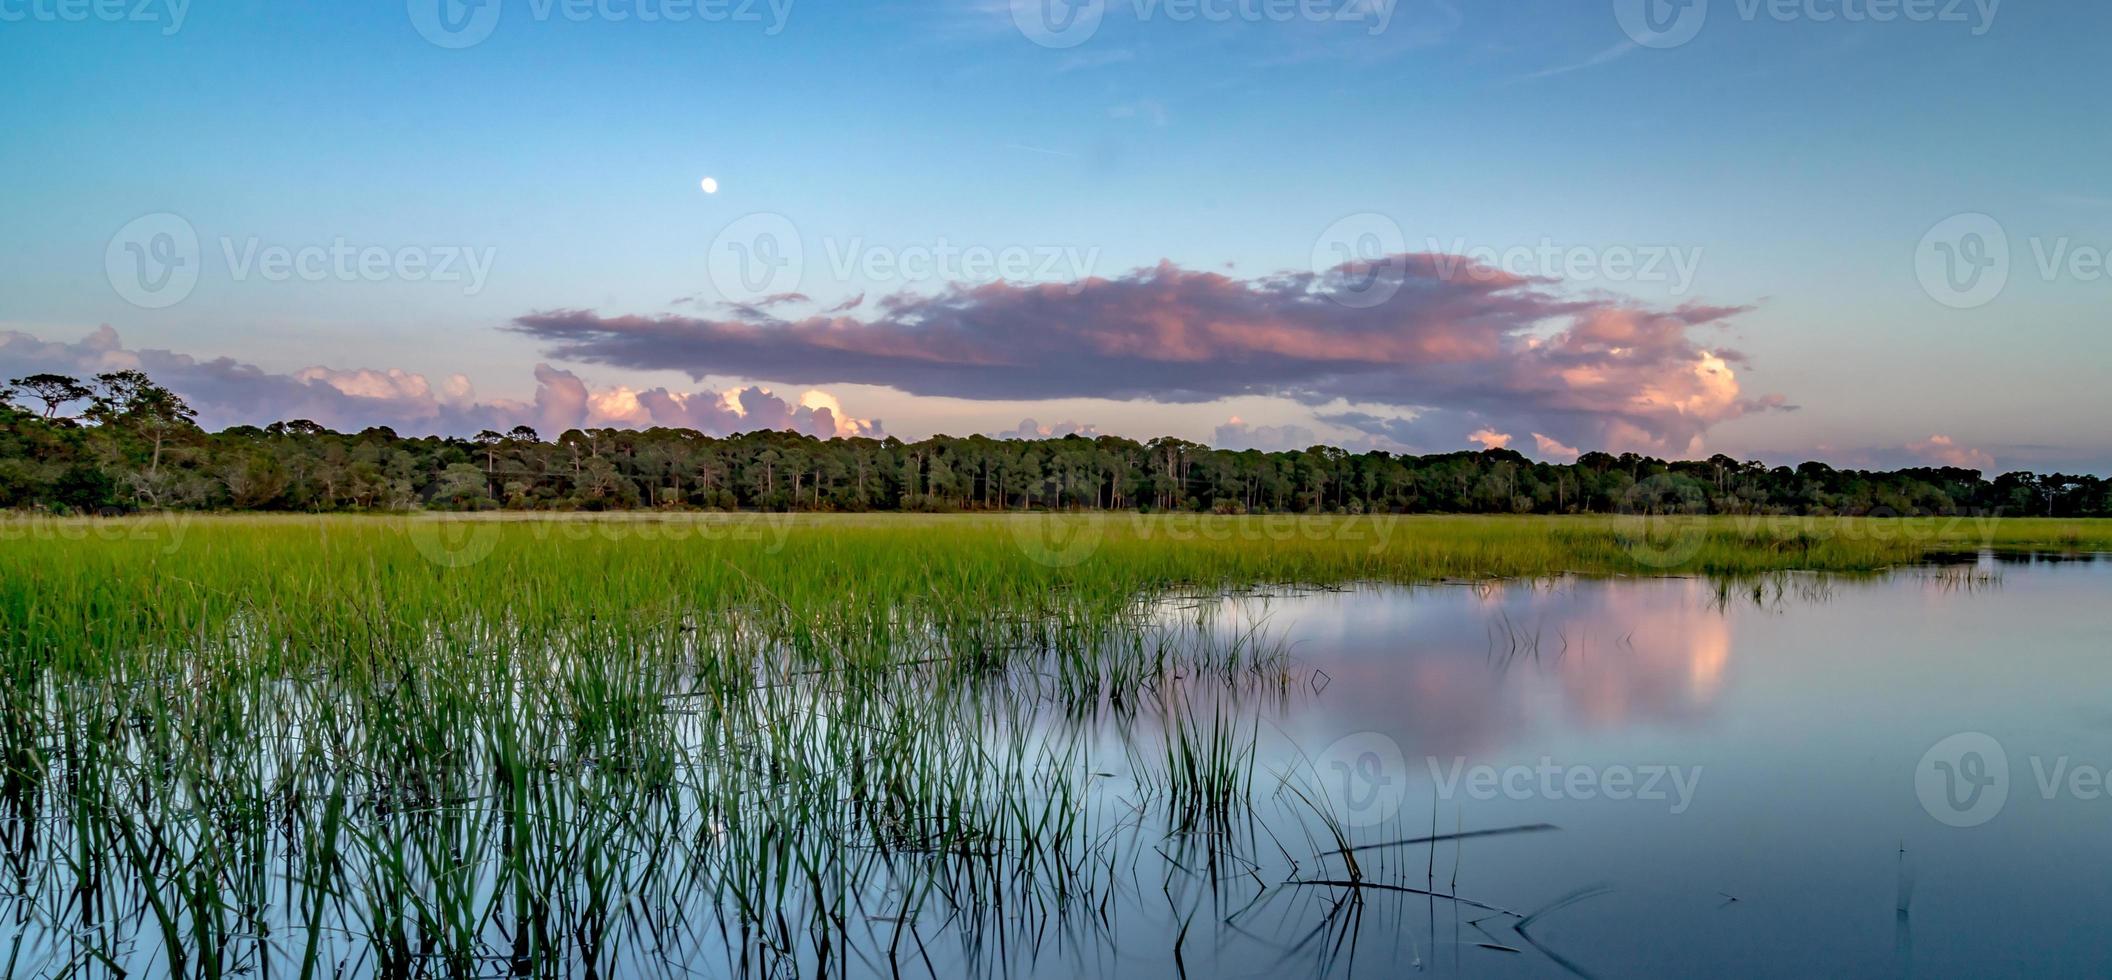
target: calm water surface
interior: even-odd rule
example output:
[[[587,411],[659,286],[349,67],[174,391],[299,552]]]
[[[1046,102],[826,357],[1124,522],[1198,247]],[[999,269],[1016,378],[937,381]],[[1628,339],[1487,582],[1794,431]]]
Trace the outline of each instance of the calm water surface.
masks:
[[[1363,852],[1366,879],[1426,888],[1518,913],[1510,916],[1425,896],[1299,885],[1284,880],[1343,877],[1340,858],[1315,860],[1298,799],[1259,804],[1256,869],[1201,867],[1181,848],[1126,895],[1109,944],[1045,944],[1028,969],[1036,974],[1397,976],[1413,972],[1477,975],[1951,976],[2112,975],[2112,794],[2096,776],[2112,764],[2112,562],[1983,559],[1976,568],[1909,570],[1864,582],[1792,577],[1755,593],[1684,578],[1365,590],[1252,598],[1169,614],[1262,622],[1315,677],[1302,694],[1256,709],[1258,766],[1328,792],[1328,806],[1357,842],[1545,823],[1559,830]],[[1983,733],[2000,746],[1998,759],[1976,738],[1924,755],[1957,733]],[[1168,949],[1188,921],[1177,965]]]

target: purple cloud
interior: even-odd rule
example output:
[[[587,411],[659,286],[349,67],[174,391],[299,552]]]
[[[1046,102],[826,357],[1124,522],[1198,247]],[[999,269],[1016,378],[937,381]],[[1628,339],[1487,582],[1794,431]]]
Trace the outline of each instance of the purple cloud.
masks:
[[[304,418],[347,432],[382,424],[406,434],[464,434],[528,424],[547,437],[578,427],[685,427],[720,436],[744,431],[789,429],[820,437],[882,434],[881,423],[847,416],[833,396],[814,390],[791,402],[761,387],[680,393],[661,388],[639,391],[619,386],[595,390],[573,373],[543,364],[535,368],[537,388],[532,400],[478,399],[467,377],[455,373],[436,384],[424,376],[398,369],[342,369],[318,366],[283,375],[227,358],[204,359],[165,350],[126,348],[116,331],[105,325],[78,342],[53,342],[20,332],[0,332],[0,379],[47,371],[83,377],[125,369],[140,369],[193,404],[208,429]]]
[[[1413,253],[1380,264],[1247,278],[1162,265],[1070,284],[990,284],[884,297],[858,317],[835,310],[792,319],[747,306],[720,316],[603,316],[587,310],[555,310],[518,317],[509,329],[544,342],[551,357],[620,367],[774,379],[797,384],[857,383],[889,386],[913,394],[988,400],[1095,398],[1190,403],[1250,394],[1283,397],[1316,406],[1346,402],[1359,407],[1324,419],[1411,447],[1412,430],[1432,431],[1440,448],[1451,449],[1476,428],[1540,432],[1565,444],[1669,452],[1690,451],[1717,422],[1781,405],[1779,398],[1746,398],[1733,370],[1741,355],[1701,345],[1690,334],[1744,312],[1743,308],[1691,305],[1656,311],[1607,297],[1571,295],[1553,281],[1508,275],[1458,257]],[[1369,308],[1337,300],[1367,294],[1375,272],[1391,296]]]

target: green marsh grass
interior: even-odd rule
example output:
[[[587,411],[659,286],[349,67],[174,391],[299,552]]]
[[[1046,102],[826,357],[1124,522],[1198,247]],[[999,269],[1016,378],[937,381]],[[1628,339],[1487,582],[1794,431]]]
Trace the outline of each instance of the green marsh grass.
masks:
[[[1056,515],[828,518],[727,515],[660,519],[150,518],[83,522],[0,520],[0,842],[6,852],[9,975],[327,976],[793,974],[994,972],[1052,939],[1020,923],[1051,923],[1075,944],[1104,932],[1143,861],[1196,870],[1206,890],[1257,866],[1243,854],[1294,845],[1260,841],[1246,811],[1279,787],[1253,777],[1262,716],[1311,684],[1263,625],[1219,626],[1215,597],[1240,590],[1585,575],[1703,574],[1741,583],[1796,569],[1859,573],[1979,549],[2106,550],[2112,528],[2087,522],[1161,517]],[[1351,841],[1324,826],[1299,847],[1313,856]]]

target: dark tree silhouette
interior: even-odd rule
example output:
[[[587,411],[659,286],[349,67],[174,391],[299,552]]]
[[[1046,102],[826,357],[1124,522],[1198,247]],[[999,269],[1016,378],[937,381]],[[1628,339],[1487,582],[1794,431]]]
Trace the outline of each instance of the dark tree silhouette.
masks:
[[[41,373],[11,380],[11,386],[23,394],[42,402],[45,407],[42,418],[49,419],[58,417],[58,409],[64,404],[88,399],[92,394],[92,389],[75,378],[59,374]]]
[[[1590,451],[1571,464],[1537,462],[1509,450],[1406,455],[1318,446],[1291,452],[1224,451],[1172,437],[1141,442],[1108,435],[1041,440],[940,436],[909,443],[891,438],[820,439],[789,432],[759,431],[723,438],[672,428],[570,430],[547,442],[528,425],[469,438],[405,437],[382,426],[347,435],[303,419],[205,434],[182,399],[137,371],[96,377],[93,387],[55,375],[17,379],[10,397],[41,405],[44,411],[0,411],[0,507],[78,511],[139,507],[310,511],[498,507],[547,510],[634,508],[699,509],[986,511],[1034,509],[1110,509],[1228,513],[1638,513],[2109,516],[2108,483],[2096,476],[2015,472],[1988,479],[1976,470],[1942,467],[1870,472],[1808,462],[1790,468],[1718,456],[1691,462]],[[91,402],[78,422],[60,416],[60,407],[84,397]]]

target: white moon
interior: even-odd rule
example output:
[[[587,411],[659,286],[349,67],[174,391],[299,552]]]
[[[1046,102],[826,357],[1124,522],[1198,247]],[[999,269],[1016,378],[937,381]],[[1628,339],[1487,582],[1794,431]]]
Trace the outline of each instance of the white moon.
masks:
[[[718,181],[712,177],[704,177],[701,182],[701,188],[705,194],[713,194],[717,193],[719,186]]]

